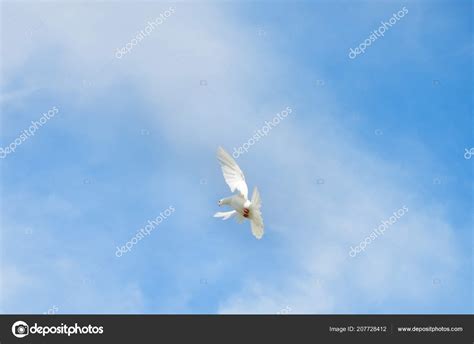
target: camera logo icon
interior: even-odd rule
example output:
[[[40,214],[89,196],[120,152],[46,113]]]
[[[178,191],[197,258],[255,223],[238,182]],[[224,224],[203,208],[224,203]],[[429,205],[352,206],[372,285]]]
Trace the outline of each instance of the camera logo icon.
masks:
[[[29,333],[29,326],[23,321],[17,321],[13,324],[12,328],[12,332],[14,336],[18,338],[22,338],[28,335]]]

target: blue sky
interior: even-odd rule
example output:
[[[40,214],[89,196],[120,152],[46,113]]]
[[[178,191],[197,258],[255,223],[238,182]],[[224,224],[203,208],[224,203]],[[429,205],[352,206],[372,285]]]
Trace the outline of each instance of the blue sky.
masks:
[[[107,2],[100,3],[60,2],[3,2],[1,6],[1,147],[6,147],[45,112],[56,106],[60,112],[1,161],[1,208],[0,312],[5,313],[43,313],[56,306],[60,313],[274,313],[287,309],[295,313],[472,313],[473,160],[463,158],[464,150],[473,147],[472,90],[472,4],[468,1],[312,2],[195,2],[191,3]],[[215,219],[217,200],[230,194],[214,155],[219,145],[231,152],[287,106],[294,111],[238,160],[250,187],[258,186],[262,195],[265,236],[257,241],[251,234],[249,225]],[[177,210],[126,254],[116,258],[115,251],[170,205]],[[405,205],[410,210],[355,258],[349,255],[350,247],[360,244],[379,224]],[[409,12],[354,60],[348,53],[404,6]],[[115,53],[170,6],[176,11],[120,60]]]

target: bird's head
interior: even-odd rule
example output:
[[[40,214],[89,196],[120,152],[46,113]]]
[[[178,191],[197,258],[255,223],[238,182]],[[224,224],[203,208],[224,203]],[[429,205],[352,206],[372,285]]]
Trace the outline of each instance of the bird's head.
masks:
[[[221,199],[218,201],[218,205],[221,206],[226,205],[230,205],[232,201],[232,197],[228,197],[226,198]]]

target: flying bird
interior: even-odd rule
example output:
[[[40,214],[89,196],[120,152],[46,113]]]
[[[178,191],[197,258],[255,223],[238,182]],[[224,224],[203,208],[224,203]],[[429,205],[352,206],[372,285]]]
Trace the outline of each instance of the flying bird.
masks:
[[[217,157],[220,163],[225,180],[232,192],[238,191],[233,196],[221,199],[217,202],[219,206],[227,205],[235,210],[224,212],[218,212],[213,216],[226,220],[234,216],[239,223],[243,223],[247,218],[250,222],[252,233],[257,239],[261,239],[264,233],[264,225],[260,209],[261,207],[261,199],[257,187],[254,188],[251,200],[248,199],[248,188],[243,173],[235,161],[221,146],[217,151]]]

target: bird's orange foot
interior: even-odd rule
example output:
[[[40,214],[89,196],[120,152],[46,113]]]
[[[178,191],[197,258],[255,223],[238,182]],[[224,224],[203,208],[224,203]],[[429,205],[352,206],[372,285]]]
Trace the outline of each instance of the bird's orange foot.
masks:
[[[247,218],[249,215],[249,209],[245,208],[243,210],[243,216]]]

